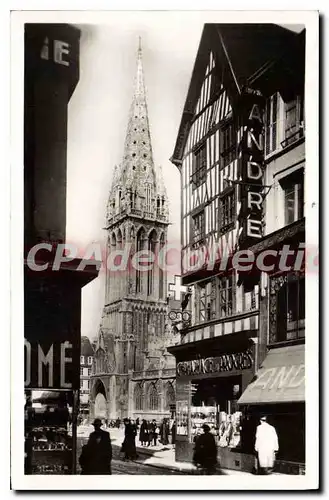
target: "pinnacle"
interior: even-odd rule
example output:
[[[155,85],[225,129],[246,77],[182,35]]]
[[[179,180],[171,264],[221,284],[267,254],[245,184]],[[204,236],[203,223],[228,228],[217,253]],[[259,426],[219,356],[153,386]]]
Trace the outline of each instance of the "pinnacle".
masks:
[[[166,198],[163,182],[161,179],[162,175],[155,169],[152,148],[145,88],[141,42],[141,37],[139,37],[135,82],[133,97],[130,109],[123,156],[120,167],[115,169],[108,207],[108,218],[111,218],[111,213],[116,214],[125,204],[125,210],[129,207],[139,213],[150,214],[156,211],[156,198],[159,196]],[[160,203],[165,215],[166,200]]]

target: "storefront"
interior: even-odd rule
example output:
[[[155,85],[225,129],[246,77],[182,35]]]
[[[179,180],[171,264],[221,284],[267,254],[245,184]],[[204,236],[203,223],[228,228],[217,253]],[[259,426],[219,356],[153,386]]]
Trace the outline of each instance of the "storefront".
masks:
[[[241,432],[243,428],[244,415],[238,405],[239,398],[253,378],[257,364],[257,330],[250,330],[168,348],[176,358],[176,420],[177,424],[176,447],[176,460],[192,462],[193,458],[194,443],[197,437],[202,431],[202,425],[208,423],[218,445],[218,461],[221,467],[240,470],[252,470],[255,459],[253,453],[246,453],[243,448],[244,439]]]
[[[255,378],[239,399],[238,404],[240,408],[251,422],[258,423],[260,415],[266,415],[269,423],[274,426],[278,434],[279,446],[279,451],[277,455],[276,469],[281,472],[291,474],[305,474],[305,344],[301,344],[291,345],[270,349]]]
[[[79,79],[79,49],[80,31],[75,27],[63,24],[27,24],[25,25],[24,76],[24,265],[24,315],[25,429],[25,474],[76,474],[77,415],[79,406],[81,322],[81,289],[97,276],[100,265],[94,260],[87,264],[80,259],[64,259],[59,246],[66,241],[66,195],[67,121],[68,103]],[[42,243],[43,249],[35,245]]]

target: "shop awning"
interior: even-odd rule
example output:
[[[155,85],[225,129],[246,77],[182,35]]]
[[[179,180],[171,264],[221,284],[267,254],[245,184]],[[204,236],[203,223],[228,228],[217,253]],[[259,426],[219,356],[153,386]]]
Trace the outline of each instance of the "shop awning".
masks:
[[[253,404],[276,403],[301,402],[305,402],[305,345],[297,345],[293,346],[287,346],[270,350],[253,380],[248,386],[240,398],[237,404]]]

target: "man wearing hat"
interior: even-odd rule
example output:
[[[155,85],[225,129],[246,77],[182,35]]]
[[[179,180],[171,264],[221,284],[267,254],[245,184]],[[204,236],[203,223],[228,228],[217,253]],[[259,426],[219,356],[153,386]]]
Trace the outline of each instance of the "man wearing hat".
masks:
[[[259,473],[262,474],[270,474],[272,471],[274,466],[276,453],[279,449],[278,438],[275,428],[269,424],[268,424],[266,416],[261,416],[260,420],[260,424],[257,428],[256,432],[255,449],[258,455]]]
[[[193,458],[193,462],[196,466],[201,468],[204,474],[209,475],[214,474],[216,470],[217,458],[217,448],[214,436],[210,431],[210,427],[205,423],[202,427],[204,433],[197,437],[195,444],[194,454]]]
[[[90,434],[88,442],[83,448],[79,461],[82,469],[82,474],[93,475],[105,475],[111,474],[112,447],[109,433],[101,429],[102,421],[98,418],[96,418],[93,423],[95,431]]]

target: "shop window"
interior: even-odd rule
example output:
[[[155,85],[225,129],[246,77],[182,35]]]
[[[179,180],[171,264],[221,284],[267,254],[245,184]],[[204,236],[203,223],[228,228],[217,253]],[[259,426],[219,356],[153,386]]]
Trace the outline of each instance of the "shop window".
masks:
[[[278,145],[278,125],[279,103],[279,96],[277,92],[268,99],[266,106],[265,133],[266,155],[276,150]]]
[[[194,188],[196,188],[205,182],[206,178],[207,163],[206,152],[206,144],[204,144],[196,150],[193,157],[192,174],[192,184]]]
[[[298,273],[289,273],[288,275],[275,277],[271,279],[270,292],[270,329],[269,342],[274,343],[292,340],[305,337],[305,276]]]
[[[304,177],[303,170],[300,170],[295,173],[285,178],[280,182],[284,192],[285,225],[290,224],[302,218],[304,214]]]
[[[91,370],[92,372],[91,368],[88,368],[88,376],[91,376]]]
[[[224,195],[223,195],[219,201],[218,213],[219,229],[222,233],[226,232],[234,223],[236,218],[235,192],[234,188]]]
[[[83,369],[81,366],[80,371],[80,376],[83,376]]]
[[[225,167],[225,166],[230,164],[236,157],[236,131],[233,123],[231,122],[222,129],[220,137],[220,164],[221,168]]]
[[[177,435],[182,435],[187,436],[188,434],[188,418],[189,413],[188,408],[188,401],[186,400],[179,400],[176,404],[176,409]]]
[[[192,220],[192,230],[193,242],[197,242],[203,239],[205,235],[205,214],[204,210],[202,210],[192,217],[191,222]]]
[[[225,317],[230,316],[233,314],[235,307],[235,296],[234,279],[234,275],[227,276],[218,278],[218,309],[219,317]]]
[[[218,447],[225,448],[238,448],[241,444],[241,426],[242,414],[237,404],[237,401],[241,393],[241,380],[237,377],[228,377],[226,380],[222,378],[217,378],[199,381],[194,381],[192,388],[192,404],[190,410],[191,419],[190,426],[190,442],[195,442],[197,438],[202,432],[202,428],[203,424],[208,424]]]

